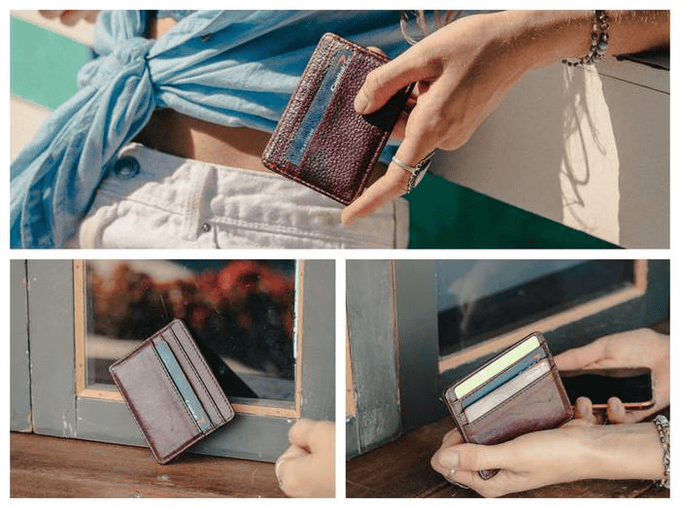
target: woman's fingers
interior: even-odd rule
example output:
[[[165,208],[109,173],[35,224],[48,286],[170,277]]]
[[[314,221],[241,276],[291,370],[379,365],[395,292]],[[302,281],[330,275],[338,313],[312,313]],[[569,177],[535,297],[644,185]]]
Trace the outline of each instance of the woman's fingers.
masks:
[[[289,439],[292,444],[307,450],[314,451],[324,447],[330,443],[334,443],[334,426],[332,422],[311,420],[307,419],[299,419],[291,428],[289,432]]]
[[[477,471],[499,469],[507,469],[511,464],[512,458],[512,454],[507,452],[507,448],[502,445],[487,446],[465,443],[458,445],[440,449],[433,457],[431,461],[433,468],[445,476],[454,470]]]
[[[342,225],[350,225],[358,219],[369,215],[385,204],[407,193],[411,173],[392,161],[389,165],[386,173],[369,187],[365,190],[363,194],[343,210],[341,217]],[[412,130],[411,125],[418,122],[417,105],[409,117],[409,124],[404,138],[395,155],[399,160],[410,166],[414,166],[436,148],[437,141],[430,133],[428,128]]]
[[[555,356],[554,359],[557,369],[562,371],[567,370],[577,370],[592,367],[606,358],[606,345],[604,341],[598,340],[584,346],[568,350]]]
[[[379,109],[395,94],[404,87],[428,77],[432,73],[427,67],[417,65],[419,57],[413,58],[412,53],[420,54],[420,48],[413,47],[395,59],[370,72],[356,96],[354,103],[355,110],[362,114],[369,114]]]
[[[388,168],[387,172],[364,191],[362,195],[344,209],[341,215],[341,220],[343,225],[348,226],[352,224],[360,218],[366,217],[382,206],[386,203],[397,198],[405,193],[408,180],[408,174],[401,168],[392,162]]]
[[[448,447],[460,444],[462,444],[464,441],[457,429],[453,429],[446,434],[442,440],[442,447]]]

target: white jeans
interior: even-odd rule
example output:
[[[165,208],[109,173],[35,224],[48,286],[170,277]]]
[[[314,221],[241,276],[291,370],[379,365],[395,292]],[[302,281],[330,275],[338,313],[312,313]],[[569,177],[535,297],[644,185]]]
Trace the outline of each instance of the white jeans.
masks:
[[[399,248],[406,248],[408,240],[408,203],[401,198],[347,228],[340,224],[342,205],[316,192],[273,173],[242,170],[176,157],[132,143],[122,150],[110,175],[101,184],[89,213],[80,225],[79,240],[81,248]]]

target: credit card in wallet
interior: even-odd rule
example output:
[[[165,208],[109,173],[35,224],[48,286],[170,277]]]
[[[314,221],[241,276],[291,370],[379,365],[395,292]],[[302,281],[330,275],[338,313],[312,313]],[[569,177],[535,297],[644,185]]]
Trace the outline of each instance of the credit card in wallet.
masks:
[[[573,417],[573,412],[545,339],[539,332],[535,332],[516,343],[471,373],[447,387],[444,393],[444,400],[464,441],[470,443],[490,445],[504,442],[526,433],[558,427]],[[479,475],[486,480],[496,474],[497,470],[480,470]]]
[[[156,350],[185,404],[187,409],[202,432],[207,432],[211,426],[211,422],[198,398],[189,383],[178,362],[167,343],[163,341],[159,341],[156,345]]]
[[[550,366],[548,360],[544,359],[518,375],[496,389],[465,409],[464,412],[469,423],[473,422],[495,408],[550,371]]]
[[[536,348],[540,346],[539,340],[536,334],[532,334],[516,345],[459,385],[455,387],[454,392],[457,398],[463,397],[511,365]]]
[[[519,360],[513,365],[505,370],[485,384],[479,387],[462,399],[462,407],[464,408],[469,406],[486,395],[533,365],[542,359],[546,358],[546,353],[543,348],[538,347],[529,354]]]

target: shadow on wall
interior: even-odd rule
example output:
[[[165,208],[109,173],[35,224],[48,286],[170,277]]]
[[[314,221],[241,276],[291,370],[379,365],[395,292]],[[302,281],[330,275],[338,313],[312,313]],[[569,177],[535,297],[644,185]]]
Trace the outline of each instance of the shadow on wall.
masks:
[[[579,69],[563,66],[564,81],[563,124],[563,154],[560,167],[560,185],[562,192],[562,220],[564,224],[589,233],[614,243],[619,243],[619,157],[610,114],[599,74],[595,68]]]
[[[600,78],[596,71],[569,68],[561,63],[532,73],[510,91],[506,99],[482,125],[467,144],[457,151],[439,154],[433,172],[447,179],[614,243],[619,242],[618,205],[618,161],[616,141]]]

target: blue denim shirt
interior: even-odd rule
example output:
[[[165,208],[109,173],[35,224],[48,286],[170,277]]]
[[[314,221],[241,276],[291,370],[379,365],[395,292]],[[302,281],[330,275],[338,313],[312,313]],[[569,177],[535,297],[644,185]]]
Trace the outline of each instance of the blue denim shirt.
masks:
[[[10,243],[13,248],[61,248],[77,231],[78,224],[91,205],[96,189],[109,170],[107,165],[121,148],[136,136],[148,121],[155,108],[171,108],[184,114],[225,126],[243,126],[266,131],[273,130],[317,42],[325,32],[334,32],[362,45],[381,47],[392,58],[408,47],[399,30],[399,11],[196,11],[185,17],[171,30],[157,40],[144,39],[148,15],[143,11],[104,11],[99,14],[95,32],[94,52],[99,56],[83,66],[78,76],[79,92],[51,114],[34,139],[25,147],[11,166]]]

